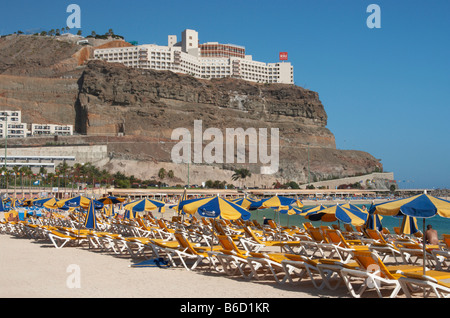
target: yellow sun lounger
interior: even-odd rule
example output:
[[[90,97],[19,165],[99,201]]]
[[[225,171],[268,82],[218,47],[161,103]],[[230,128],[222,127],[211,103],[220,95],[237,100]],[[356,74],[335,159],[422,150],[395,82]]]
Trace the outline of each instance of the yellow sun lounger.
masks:
[[[54,230],[51,230],[47,233],[48,237],[56,248],[59,249],[69,244],[70,243],[76,243],[76,245],[80,245],[82,242],[87,241],[87,237],[86,235],[82,235],[78,236],[69,234],[62,233],[58,231]]]
[[[255,246],[261,247],[261,245],[267,247],[274,247],[272,246],[281,247],[282,251],[291,253],[295,254],[297,249],[301,249],[300,241],[290,241],[268,240],[264,240],[257,236],[251,228],[247,226],[244,228],[247,236],[244,240],[241,237],[241,242],[246,250],[250,252],[255,252]]]
[[[424,276],[422,272],[407,273],[403,273],[403,277],[399,277],[399,282],[403,291],[408,298],[413,298],[412,291],[419,291],[418,297],[428,298],[434,293],[437,298],[450,298],[450,272],[445,272],[432,270],[426,272]]]
[[[401,289],[399,279],[404,272],[417,272],[423,270],[421,266],[407,265],[402,265],[386,266],[376,252],[366,251],[355,251],[353,254],[354,259],[360,267],[357,269],[342,268],[341,273],[348,290],[353,297],[360,298],[367,289],[374,289],[379,297],[382,298],[383,296],[381,289],[384,285],[394,286],[389,298],[395,298]],[[358,290],[355,289],[355,283],[360,283]]]
[[[285,282],[287,278],[285,273],[284,268],[281,262],[287,259],[284,253],[260,253],[250,252],[247,261],[253,273],[252,277],[259,280],[265,278],[269,275],[273,276],[276,282],[279,283]],[[281,279],[279,276],[280,272],[283,276]]]
[[[179,258],[184,267],[188,270],[193,270],[199,265],[204,262],[206,262],[210,265],[214,265],[214,259],[208,255],[207,251],[208,247],[200,250],[195,248],[186,238],[181,232],[175,232],[174,235],[176,239],[179,243],[180,247],[172,250]],[[193,265],[189,266],[187,260],[194,259],[195,261]]]

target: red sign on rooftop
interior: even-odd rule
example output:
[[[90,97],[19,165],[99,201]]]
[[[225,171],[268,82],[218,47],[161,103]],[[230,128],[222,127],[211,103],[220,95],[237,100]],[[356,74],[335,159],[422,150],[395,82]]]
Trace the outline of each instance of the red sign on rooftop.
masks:
[[[288,60],[288,52],[280,52],[279,55],[279,59],[282,60]]]

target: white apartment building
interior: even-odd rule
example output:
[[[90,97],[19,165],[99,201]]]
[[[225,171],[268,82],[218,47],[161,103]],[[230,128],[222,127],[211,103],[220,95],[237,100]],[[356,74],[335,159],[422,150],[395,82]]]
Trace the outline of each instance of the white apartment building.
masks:
[[[8,122],[17,123],[21,123],[21,111],[15,111],[3,110],[1,111],[0,112],[0,121],[6,121],[7,118]]]
[[[7,137],[10,138],[23,138],[27,137],[28,133],[27,125],[23,123],[9,123],[8,121],[7,128]],[[6,131],[6,123],[7,122],[4,121],[0,122],[0,138],[5,138],[6,136],[5,129]]]
[[[32,123],[31,126],[31,135],[34,136],[56,135],[73,135],[73,126],[71,125],[66,125],[44,124],[36,124]]]
[[[21,111],[2,110],[0,113],[0,138],[23,138],[32,136],[53,135],[73,135],[73,125],[42,124],[29,124],[21,122]]]
[[[217,42],[210,42],[199,44],[198,31],[186,29],[182,34],[182,41],[178,43],[175,35],[168,35],[168,46],[162,46],[154,44],[127,47],[98,49],[94,50],[94,58],[110,62],[122,63],[127,66],[136,68],[162,70],[169,70],[175,72],[189,74],[195,77],[207,79],[229,77],[238,78],[254,82],[267,83],[277,83],[294,84],[293,66],[288,62],[266,63],[253,60],[251,55],[246,55],[244,47],[232,44],[221,44]]]

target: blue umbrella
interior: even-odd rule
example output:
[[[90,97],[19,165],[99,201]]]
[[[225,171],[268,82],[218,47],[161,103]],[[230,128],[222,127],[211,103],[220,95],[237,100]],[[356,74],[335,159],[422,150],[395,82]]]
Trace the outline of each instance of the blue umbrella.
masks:
[[[248,208],[250,210],[255,210],[261,208],[262,208],[263,203],[269,199],[270,198],[265,198],[267,199],[263,199],[256,201],[252,202]]]
[[[317,221],[319,220],[327,222],[332,222],[338,220],[344,223],[355,225],[357,226],[362,225],[366,222],[368,214],[360,209],[351,208],[349,205],[341,205],[337,204],[326,208],[319,208],[315,211],[311,209],[312,213],[308,211],[300,214],[313,221]]]
[[[419,232],[418,226],[417,224],[417,220],[415,217],[407,216],[409,215],[404,215],[402,219],[402,223],[401,225],[400,232],[404,234],[414,234],[418,232]]]
[[[259,201],[257,200],[246,197],[242,197],[244,198],[239,198],[231,201],[247,209],[250,208],[251,204]]]
[[[95,215],[95,207],[94,200],[91,200],[89,207],[87,211],[84,226],[88,229],[96,229],[97,227],[97,223]]]
[[[55,208],[57,207],[56,204],[58,201],[56,198],[52,197],[47,197],[49,198],[36,199],[31,202],[31,205],[34,206],[41,207],[45,207],[49,209]]]
[[[384,215],[396,215],[400,212],[405,215],[418,218],[423,218],[423,230],[425,235],[425,218],[433,217],[437,214],[443,217],[450,218],[450,201],[439,198],[429,195],[425,192],[422,194],[407,198],[390,201],[378,204],[373,207],[377,213]],[[425,258],[426,251],[426,242],[424,239],[423,246],[423,254]],[[423,265],[423,275],[426,275],[425,259],[424,260]]]
[[[95,209],[99,209],[103,208],[104,204],[103,203],[96,200],[93,200],[83,196],[80,195],[78,196],[67,199],[58,201],[56,204],[59,208],[69,208],[78,207],[87,208],[91,202],[92,200],[94,204]]]
[[[222,198],[218,196],[213,197],[203,198],[182,201],[179,205],[179,209],[181,209],[185,212],[191,214],[197,213],[204,217],[215,218],[219,217],[223,219],[234,220],[241,218],[244,220],[248,220],[251,215],[247,210],[235,203]]]
[[[125,211],[124,219],[125,218],[134,218],[135,216],[135,212],[142,212],[154,210],[158,209],[159,212],[164,212],[165,210],[165,203],[161,201],[155,200],[153,200],[145,198],[146,199],[141,199],[133,201],[124,205]]]
[[[368,229],[382,231],[382,226],[381,219],[382,221],[382,216],[377,213],[375,213],[375,207],[372,202],[372,204],[368,211],[368,216],[366,224],[363,226]]]
[[[97,200],[102,203],[108,205],[113,204],[122,203],[126,201],[126,198],[124,198],[113,196],[107,196],[109,197],[104,197]]]

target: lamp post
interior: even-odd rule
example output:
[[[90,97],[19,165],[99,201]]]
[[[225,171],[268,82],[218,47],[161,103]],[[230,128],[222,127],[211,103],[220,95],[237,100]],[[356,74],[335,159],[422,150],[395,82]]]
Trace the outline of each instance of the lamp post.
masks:
[[[309,145],[310,145],[308,141],[307,145],[307,149],[308,163],[308,186],[310,182],[310,166],[309,151]]]
[[[4,130],[5,138],[5,154],[4,163],[6,182],[6,197],[8,194],[8,179],[7,160],[7,144],[8,128],[8,124],[7,119],[8,115],[6,111],[5,112],[5,126],[3,132]]]
[[[5,112],[5,126],[4,130],[5,138],[5,157],[4,161],[5,165],[4,164],[6,170],[7,167],[7,145],[8,129],[8,124],[7,119],[8,115],[6,111]]]

